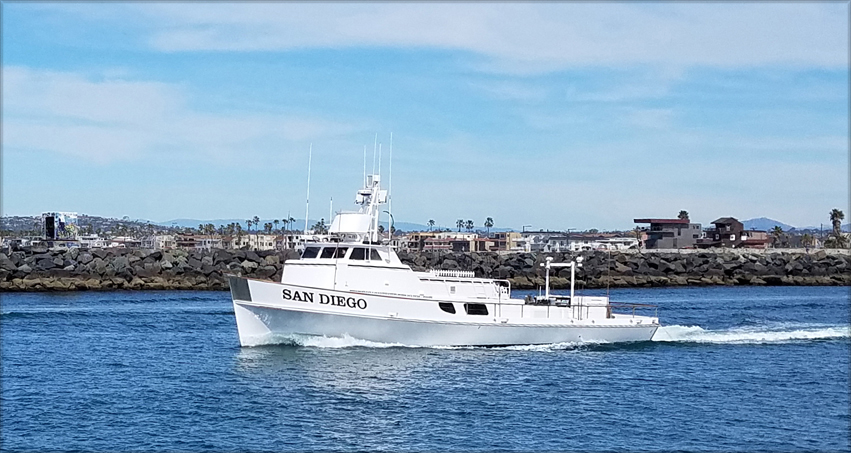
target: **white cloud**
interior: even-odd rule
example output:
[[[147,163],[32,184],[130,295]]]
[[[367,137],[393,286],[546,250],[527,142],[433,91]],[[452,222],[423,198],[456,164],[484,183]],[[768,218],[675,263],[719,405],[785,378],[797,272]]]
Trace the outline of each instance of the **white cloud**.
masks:
[[[467,51],[493,58],[482,65],[494,70],[517,72],[539,71],[571,66],[656,64],[665,65],[750,66],[780,64],[844,67],[848,66],[848,3],[770,3],[632,4],[590,3],[399,4],[298,4],[292,3],[196,4],[147,4],[135,7],[152,20],[150,43],[155,48],[169,52],[208,50],[235,51],[269,51],[308,48],[332,48],[373,46],[441,48]]]
[[[205,157],[226,162],[251,152],[318,137],[327,138],[351,131],[353,127],[325,120],[274,115],[208,113],[192,109],[182,87],[156,82],[115,79],[92,80],[75,73],[40,71],[22,67],[3,67],[3,82],[4,148],[28,151],[52,151],[103,163],[137,159],[149,154],[179,158]]]

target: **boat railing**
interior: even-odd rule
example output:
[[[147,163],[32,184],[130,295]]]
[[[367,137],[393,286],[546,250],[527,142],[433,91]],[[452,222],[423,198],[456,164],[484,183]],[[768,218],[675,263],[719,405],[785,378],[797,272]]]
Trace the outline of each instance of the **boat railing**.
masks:
[[[498,316],[502,315],[502,306],[520,306],[520,318],[525,316],[526,309],[533,307],[546,307],[546,319],[551,317],[553,308],[567,308],[574,309],[579,320],[589,316],[590,309],[606,307],[606,318],[611,318],[615,315],[630,316],[634,318],[638,316],[647,316],[652,309],[654,319],[658,317],[658,306],[649,304],[617,302],[608,301],[604,306],[590,301],[583,303],[584,296],[576,296],[573,301],[567,296],[553,296],[547,301],[535,297],[518,301],[511,299],[505,299],[501,297],[494,303]]]
[[[437,277],[462,278],[474,278],[475,276],[473,271],[460,270],[440,269],[430,269],[429,272],[432,276]]]
[[[646,312],[653,311],[653,317],[658,318],[658,306],[651,304],[616,302],[609,302],[609,318],[612,314],[629,315],[636,317],[638,311]]]

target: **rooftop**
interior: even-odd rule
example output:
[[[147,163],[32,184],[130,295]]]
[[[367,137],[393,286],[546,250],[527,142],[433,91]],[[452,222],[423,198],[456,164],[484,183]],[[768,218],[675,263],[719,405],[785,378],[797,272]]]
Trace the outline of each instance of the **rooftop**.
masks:
[[[689,224],[690,220],[687,218],[685,219],[634,219],[634,223],[641,223],[660,224],[658,223],[665,224]]]

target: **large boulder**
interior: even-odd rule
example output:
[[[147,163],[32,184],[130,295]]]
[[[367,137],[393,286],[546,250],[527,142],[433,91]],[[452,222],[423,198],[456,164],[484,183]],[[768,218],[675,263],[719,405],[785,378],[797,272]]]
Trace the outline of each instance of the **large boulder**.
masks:
[[[36,262],[36,269],[43,270],[48,270],[53,268],[57,266],[56,265],[53,259],[45,258],[41,259]]]

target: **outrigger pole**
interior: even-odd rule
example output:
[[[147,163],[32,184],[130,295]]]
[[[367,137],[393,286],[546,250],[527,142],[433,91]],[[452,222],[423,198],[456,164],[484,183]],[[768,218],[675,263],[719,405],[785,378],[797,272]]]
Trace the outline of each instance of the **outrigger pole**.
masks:
[[[550,297],[550,292],[549,275],[551,267],[571,267],[570,290],[570,296],[571,302],[573,301],[574,293],[575,269],[582,266],[583,257],[579,256],[576,260],[569,263],[552,263],[553,257],[547,257],[545,263],[541,263],[540,266],[545,267],[546,271],[545,284],[546,288],[545,297],[548,301]]]

